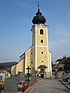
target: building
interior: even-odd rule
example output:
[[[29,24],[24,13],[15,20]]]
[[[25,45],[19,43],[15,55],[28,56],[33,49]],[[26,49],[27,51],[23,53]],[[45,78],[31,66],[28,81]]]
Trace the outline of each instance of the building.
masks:
[[[45,25],[46,20],[45,18],[40,11],[39,6],[38,4],[38,10],[36,14],[33,18],[32,21],[33,25],[31,29],[32,33],[32,46],[28,49],[20,56],[20,60],[17,65],[13,66],[11,71],[17,74],[20,72],[24,72],[26,75],[28,72],[26,68],[29,66],[31,68],[30,71],[31,75],[32,74],[34,69],[36,71],[34,72],[38,75],[39,75],[44,78],[49,77],[53,76],[52,75],[52,69],[51,58],[51,54],[49,50],[48,43],[48,27],[49,26]],[[15,71],[16,68],[16,73]]]
[[[18,62],[5,62],[5,63],[0,63],[0,77],[1,75],[4,76],[5,73],[5,78],[8,77],[11,75],[11,67],[12,67],[17,64]],[[3,75],[2,75],[3,74]]]

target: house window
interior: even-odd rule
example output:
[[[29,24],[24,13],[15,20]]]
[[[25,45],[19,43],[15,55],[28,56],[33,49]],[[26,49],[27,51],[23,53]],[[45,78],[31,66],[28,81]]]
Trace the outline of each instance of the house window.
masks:
[[[41,29],[40,32],[41,35],[43,35],[43,29]]]
[[[43,40],[41,38],[41,43],[43,43]]]

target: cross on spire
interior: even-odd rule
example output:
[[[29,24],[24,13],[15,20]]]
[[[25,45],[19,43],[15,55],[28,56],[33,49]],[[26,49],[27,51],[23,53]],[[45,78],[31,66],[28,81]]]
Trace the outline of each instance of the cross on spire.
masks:
[[[42,13],[40,11],[40,6],[39,8],[40,4],[39,0],[38,0],[37,5],[38,3],[38,10],[36,14],[36,15],[40,15],[38,14],[42,15]]]
[[[38,10],[40,5],[40,4],[39,0],[37,3],[38,5]]]

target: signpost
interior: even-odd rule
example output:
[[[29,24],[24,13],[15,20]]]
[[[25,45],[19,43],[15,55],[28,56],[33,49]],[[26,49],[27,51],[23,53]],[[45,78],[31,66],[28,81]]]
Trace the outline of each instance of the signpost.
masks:
[[[29,65],[26,69],[28,70],[28,74],[27,72],[28,77],[28,81],[29,81],[29,77],[30,75],[29,70],[32,68],[29,68]]]

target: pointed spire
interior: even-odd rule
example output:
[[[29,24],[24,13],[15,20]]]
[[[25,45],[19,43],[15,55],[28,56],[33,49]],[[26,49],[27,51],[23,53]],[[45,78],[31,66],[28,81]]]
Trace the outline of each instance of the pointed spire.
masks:
[[[39,6],[40,3],[38,1],[38,11],[39,9],[39,8],[40,4]]]
[[[39,6],[40,3],[38,1],[38,10],[36,14],[36,15],[40,15],[38,14],[42,15],[42,13],[40,11],[40,6],[39,8],[40,4]]]

